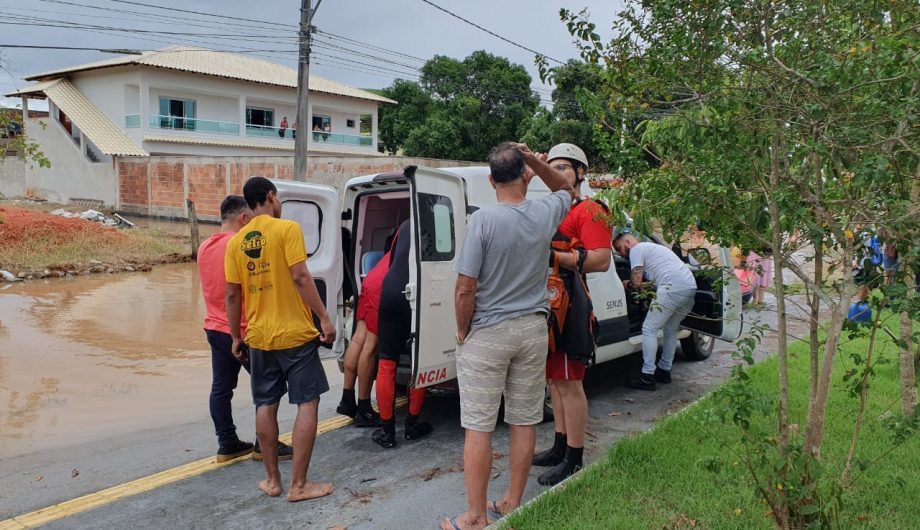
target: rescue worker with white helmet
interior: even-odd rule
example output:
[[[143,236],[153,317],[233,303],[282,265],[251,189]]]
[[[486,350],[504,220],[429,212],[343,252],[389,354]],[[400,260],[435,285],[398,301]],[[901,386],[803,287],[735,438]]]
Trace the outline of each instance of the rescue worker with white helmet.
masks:
[[[582,360],[570,358],[560,347],[548,354],[546,373],[553,406],[555,434],[554,446],[534,456],[532,464],[551,468],[537,478],[542,485],[553,485],[576,473],[583,465],[583,452],[588,410],[587,402],[582,383],[587,365]],[[612,227],[608,221],[609,213],[602,204],[584,197],[578,197],[558,229],[557,236],[571,242],[576,252],[562,252],[554,250],[554,255],[560,267],[571,279],[576,274],[607,271],[611,262]],[[547,164],[571,179],[575,189],[579,189],[587,174],[588,161],[583,150],[574,144],[562,143],[553,147],[547,155]]]

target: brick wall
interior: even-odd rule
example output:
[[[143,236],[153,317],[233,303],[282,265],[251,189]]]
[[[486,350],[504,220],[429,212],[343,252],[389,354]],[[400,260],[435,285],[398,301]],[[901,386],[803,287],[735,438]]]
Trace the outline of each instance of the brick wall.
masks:
[[[117,209],[134,214],[182,219],[186,217],[185,199],[189,198],[195,203],[198,216],[204,220],[219,220],[219,204],[228,193],[241,194],[244,181],[252,176],[293,180],[293,157],[174,157],[119,158],[117,164],[119,191]],[[307,181],[332,186],[342,191],[347,180],[357,176],[399,170],[410,165],[422,165],[430,167],[452,167],[480,165],[472,162],[402,157],[309,157],[308,163]]]

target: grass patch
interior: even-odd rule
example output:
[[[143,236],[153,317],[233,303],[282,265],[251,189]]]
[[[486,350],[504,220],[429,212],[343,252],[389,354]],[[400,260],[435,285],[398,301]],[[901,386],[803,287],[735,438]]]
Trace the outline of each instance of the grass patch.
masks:
[[[606,457],[583,472],[581,476],[508,518],[505,526],[519,530],[543,528],[666,529],[700,528],[715,529],[775,528],[767,506],[756,495],[744,469],[731,461],[714,473],[703,466],[711,458],[727,458],[726,444],[739,438],[734,428],[716,429],[701,423],[711,398],[707,397],[681,415],[663,421],[652,431],[622,441],[611,448]],[[920,513],[920,437],[915,436],[873,466],[843,495],[840,528],[916,528]],[[877,366],[877,374],[870,384],[869,399],[857,459],[871,461],[888,451],[894,443],[880,421],[885,412],[900,413],[897,347],[884,333],[878,334],[876,355],[892,362]],[[825,472],[839,478],[848,447],[858,400],[848,395],[842,383],[843,373],[853,365],[848,353],[866,354],[867,338],[846,343],[838,355],[828,407],[826,440],[823,449]],[[808,388],[808,345],[799,342],[790,348],[790,421],[804,425]],[[776,388],[777,363],[774,357],[752,368],[749,372],[755,384],[764,389]],[[887,321],[897,334],[896,318]]]
[[[0,239],[3,243],[3,252],[0,256],[0,269],[16,272],[28,270],[40,271],[46,268],[63,271],[85,269],[92,260],[113,265],[128,264],[146,266],[187,260],[189,253],[188,237],[174,235],[160,230],[137,228],[121,230],[80,219],[66,219],[33,209],[6,207],[0,209],[3,222],[0,226]]]
[[[75,234],[63,242],[49,237],[35,237],[19,243],[5,246],[5,254],[0,262],[0,268],[13,271],[24,270],[40,270],[48,268],[66,271],[73,267],[79,269],[85,266],[92,260],[110,264],[137,264],[152,265],[186,260],[189,253],[188,239],[158,230],[135,228],[115,232],[116,237],[100,237],[96,234],[84,233]]]

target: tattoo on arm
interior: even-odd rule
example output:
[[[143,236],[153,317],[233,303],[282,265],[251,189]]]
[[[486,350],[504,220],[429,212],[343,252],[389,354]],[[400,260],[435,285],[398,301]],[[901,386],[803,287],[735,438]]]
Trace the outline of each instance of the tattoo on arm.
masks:
[[[643,282],[643,266],[639,266],[632,269],[631,274],[631,282],[634,287],[639,287]]]

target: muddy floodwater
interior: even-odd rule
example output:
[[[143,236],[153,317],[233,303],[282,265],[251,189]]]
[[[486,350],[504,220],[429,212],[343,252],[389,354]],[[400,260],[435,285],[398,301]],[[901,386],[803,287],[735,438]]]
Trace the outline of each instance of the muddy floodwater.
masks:
[[[210,351],[202,327],[205,310],[195,263],[158,266],[152,272],[90,276],[0,285],[0,459],[57,447],[68,446],[126,433],[207,419],[211,374]],[[233,403],[250,403],[249,379],[243,372]],[[333,360],[323,362],[331,385],[341,380]]]
[[[57,446],[78,443],[117,433],[190,420],[206,413],[210,374],[210,353],[201,327],[204,311],[195,264],[161,266],[149,273],[82,276],[75,278],[3,285],[0,295],[0,458]],[[241,399],[248,399],[247,388],[240,388]]]

